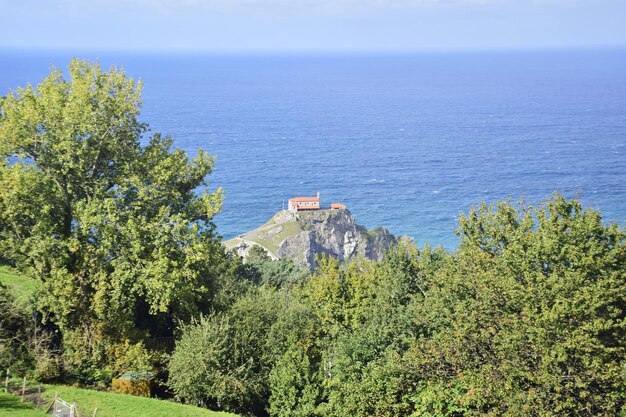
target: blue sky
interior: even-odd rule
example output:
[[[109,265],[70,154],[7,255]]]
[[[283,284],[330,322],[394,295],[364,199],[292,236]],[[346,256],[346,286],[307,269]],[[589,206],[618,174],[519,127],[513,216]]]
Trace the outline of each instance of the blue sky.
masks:
[[[0,48],[39,48],[137,50],[242,52],[247,51],[391,51],[619,46],[626,45],[626,0],[0,0]]]

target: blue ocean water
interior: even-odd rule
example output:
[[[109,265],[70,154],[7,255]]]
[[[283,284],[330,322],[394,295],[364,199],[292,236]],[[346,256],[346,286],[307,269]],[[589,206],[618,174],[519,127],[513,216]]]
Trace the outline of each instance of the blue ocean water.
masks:
[[[226,193],[223,211],[216,219],[219,233],[228,238],[261,225],[292,196],[321,194],[323,203],[344,202],[360,223],[368,227],[385,226],[394,233],[410,235],[418,242],[454,248],[458,243],[454,232],[457,216],[479,202],[524,196],[529,204],[544,200],[557,190],[569,197],[579,196],[586,206],[601,209],[606,220],[626,224],[626,50],[600,50],[382,55],[307,55],[261,56],[157,54],[73,53],[54,51],[0,51],[0,94],[29,82],[38,83],[48,72],[51,64],[64,68],[72,56],[98,60],[106,67],[116,63],[145,82],[142,118],[155,131],[171,134],[177,146],[193,153],[200,147],[217,156],[216,168],[211,177],[211,187],[223,186]]]

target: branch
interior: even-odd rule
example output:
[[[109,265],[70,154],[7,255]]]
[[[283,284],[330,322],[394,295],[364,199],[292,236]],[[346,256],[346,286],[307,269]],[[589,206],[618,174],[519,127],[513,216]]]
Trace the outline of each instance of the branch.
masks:
[[[94,180],[95,176],[98,164],[99,164],[103,148],[103,144],[102,143],[104,139],[108,134],[111,129],[112,129],[113,125],[110,125],[98,140],[100,141],[100,145],[96,157],[92,166],[91,171],[90,177]]]

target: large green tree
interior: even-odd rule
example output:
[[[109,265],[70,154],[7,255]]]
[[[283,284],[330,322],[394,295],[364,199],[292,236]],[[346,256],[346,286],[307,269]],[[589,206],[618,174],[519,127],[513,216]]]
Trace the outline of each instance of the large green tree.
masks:
[[[418,416],[492,415],[497,416],[583,416],[616,415],[626,402],[626,234],[616,225],[604,226],[599,212],[583,209],[580,202],[557,195],[541,207],[518,207],[508,202],[501,202],[496,207],[483,205],[459,220],[460,248],[442,268],[437,271],[423,302],[417,305],[415,318],[423,333],[405,359],[423,374],[424,384],[419,395],[415,396]]]
[[[182,326],[181,335],[169,363],[169,386],[179,398],[189,403],[214,407],[228,411],[251,415],[264,415],[274,378],[270,373],[276,362],[295,341],[309,340],[311,331],[317,327],[310,310],[288,294],[266,287],[262,287],[238,299],[227,312],[202,318],[195,323]]]
[[[119,69],[103,71],[101,66],[73,59],[66,76],[56,69],[36,87],[28,86],[11,92],[0,100],[0,246],[3,258],[22,268],[29,268],[42,283],[38,301],[41,311],[62,331],[67,363],[76,367],[90,367],[118,360],[130,344],[140,343],[147,336],[168,334],[176,320],[190,318],[210,304],[223,256],[212,219],[221,207],[221,191],[208,192],[206,179],[213,167],[213,158],[201,150],[192,160],[181,150],[172,149],[172,139],[156,134],[144,140],[147,125],[139,121],[141,85]]]

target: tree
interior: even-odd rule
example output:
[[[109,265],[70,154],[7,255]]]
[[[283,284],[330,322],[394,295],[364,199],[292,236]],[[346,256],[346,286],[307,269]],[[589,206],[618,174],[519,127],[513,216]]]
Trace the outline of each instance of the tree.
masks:
[[[616,415],[624,405],[626,337],[626,234],[615,225],[605,226],[599,213],[592,210],[583,210],[580,202],[557,195],[541,207],[516,207],[507,201],[494,206],[483,205],[459,220],[460,248],[444,266],[436,272],[433,284],[416,311],[416,320],[424,335],[406,356],[406,360],[422,372],[428,383],[414,399],[420,416],[492,415],[496,416]]]
[[[255,277],[254,281],[264,285],[276,288],[290,288],[306,280],[310,276],[310,271],[305,267],[296,265],[291,259],[285,258],[274,261],[269,257],[266,250],[255,244],[250,250],[245,261],[246,265],[249,269],[251,275]]]
[[[321,415],[317,408],[319,404],[321,395],[321,376],[319,371],[312,362],[308,353],[303,351],[302,347],[298,347],[296,341],[289,346],[285,353],[276,363],[269,375],[269,381],[271,392],[268,409],[271,416],[278,417],[312,417]]]
[[[319,414],[337,416],[408,416],[413,408],[408,396],[414,394],[420,373],[414,371],[401,359],[418,335],[412,312],[413,304],[421,302],[429,287],[432,274],[444,260],[444,251],[427,248],[421,252],[411,243],[404,243],[390,250],[381,263],[360,259],[341,265],[334,259],[323,258],[319,263],[317,272],[301,287],[300,294],[316,314],[321,325],[316,341],[318,353],[306,352],[307,367],[303,366],[304,353],[285,355],[274,372],[273,382],[279,387],[273,391],[272,410],[286,416],[290,406],[299,408],[298,413]],[[310,392],[319,392],[320,396],[314,409],[307,403],[299,404],[293,399]],[[300,391],[285,388],[292,381]],[[312,380],[318,384],[316,391],[309,387]],[[285,380],[279,385],[278,376]]]
[[[98,367],[121,358],[110,358],[131,340],[135,344],[150,335],[170,334],[176,320],[186,320],[209,307],[224,256],[212,219],[221,207],[221,190],[208,193],[206,177],[213,169],[213,158],[201,150],[191,161],[183,151],[171,148],[173,140],[155,133],[144,147],[140,142],[149,127],[139,121],[141,85],[116,68],[107,71],[85,61],[73,60],[69,66],[69,80],[57,69],[36,87],[29,86],[12,92],[0,100],[0,243],[6,259],[23,268],[30,268],[43,285],[38,297],[39,309],[62,331],[67,364],[78,367]]]
[[[310,311],[287,295],[262,286],[236,301],[227,312],[206,317],[181,328],[181,335],[169,363],[169,385],[180,399],[192,404],[210,406],[228,411],[253,415],[264,415],[270,393],[270,372],[276,362],[288,348],[291,340],[310,340],[301,333],[307,334],[314,325]]]

